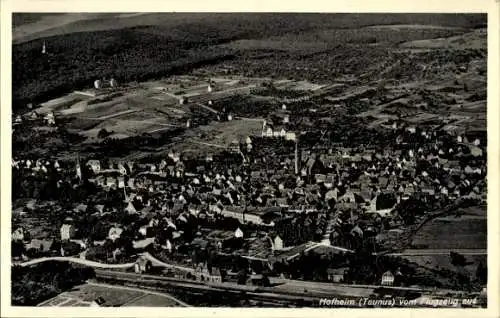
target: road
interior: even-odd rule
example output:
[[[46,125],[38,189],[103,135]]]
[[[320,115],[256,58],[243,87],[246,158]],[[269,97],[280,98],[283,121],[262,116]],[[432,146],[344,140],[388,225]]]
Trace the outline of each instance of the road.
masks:
[[[33,265],[44,262],[53,261],[65,262],[69,262],[87,266],[92,267],[104,269],[125,269],[134,267],[135,262],[131,263],[119,264],[109,264],[101,263],[89,260],[76,257],[69,257],[58,256],[54,257],[45,257],[34,259],[24,262],[13,263],[13,265],[17,265],[23,267]],[[194,269],[192,268],[170,264],[164,262],[156,258],[149,253],[146,252],[137,256],[142,257],[150,261],[155,266],[159,266],[167,268],[173,268],[185,271],[194,271]]]
[[[106,281],[106,279],[115,282],[127,282],[135,287],[142,287],[141,283],[149,286],[149,290],[161,282],[170,288],[197,289],[211,291],[223,291],[240,292],[244,290],[256,297],[263,300],[267,297],[271,299],[284,299],[309,298],[338,296],[355,297],[366,297],[372,294],[375,289],[383,287],[396,290],[409,290],[419,292],[429,292],[423,288],[391,287],[375,285],[363,285],[337,284],[276,278],[271,278],[271,282],[275,287],[261,287],[249,285],[238,285],[234,283],[210,283],[196,282],[190,280],[143,274],[137,274],[128,272],[116,271],[112,269],[126,269],[134,267],[135,263],[119,264],[105,264],[74,257],[45,257],[16,264],[22,266],[27,266],[49,261],[64,261],[71,262],[96,268],[96,273]],[[146,252],[138,256],[151,261],[152,265],[161,267],[178,269],[183,271],[194,272],[193,268],[165,263]],[[434,294],[439,291],[431,290]]]
[[[250,118],[237,116],[233,118],[238,119],[246,121],[254,121],[263,122],[266,120],[262,118]]]
[[[98,117],[88,117],[82,116],[78,117],[81,119],[92,120],[105,120],[117,117],[128,114],[134,113],[139,111],[139,109],[130,109],[121,112],[115,113],[109,115]]]
[[[75,257],[59,257],[45,257],[29,260],[31,261],[13,263],[13,265],[23,266],[22,267],[33,265],[44,262],[50,261],[69,262],[87,266],[92,267],[106,269],[125,269],[133,267],[136,263],[116,264],[106,264],[84,259]]]
[[[408,249],[400,252],[385,254],[391,256],[422,256],[445,255],[449,255],[452,251],[460,254],[469,256],[480,255],[487,255],[487,249]]]
[[[188,142],[192,143],[202,145],[213,147],[221,148],[222,149],[226,149],[227,147],[220,145],[210,143],[202,142],[191,140]]]

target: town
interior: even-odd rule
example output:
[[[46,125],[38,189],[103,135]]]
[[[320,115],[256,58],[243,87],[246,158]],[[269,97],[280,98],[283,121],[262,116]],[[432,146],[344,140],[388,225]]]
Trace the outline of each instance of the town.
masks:
[[[33,103],[13,115],[12,202],[12,262],[22,269],[51,260],[61,260],[95,268],[95,278],[108,283],[154,278],[166,284],[193,284],[239,291],[255,285],[281,299],[297,297],[293,305],[304,304],[306,297],[373,296],[378,288],[394,296],[406,292],[482,296],[486,289],[487,136],[483,116],[476,111],[484,101],[468,78],[482,72],[479,61],[456,65],[460,78],[420,88],[397,81],[361,80],[343,77],[329,83],[234,75],[234,67],[225,64],[153,81],[123,82],[112,77],[96,78],[84,88],[43,103]],[[42,41],[41,57],[51,54],[51,41]],[[218,305],[213,299],[201,305]],[[482,60],[472,53],[470,60]]]

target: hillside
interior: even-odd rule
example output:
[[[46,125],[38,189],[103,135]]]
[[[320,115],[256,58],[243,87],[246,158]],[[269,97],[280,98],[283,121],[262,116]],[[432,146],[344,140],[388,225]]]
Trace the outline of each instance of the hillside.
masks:
[[[138,81],[206,69],[228,72],[220,67],[230,66],[235,74],[250,76],[269,76],[277,78],[294,78],[304,76],[309,80],[322,83],[331,81],[343,76],[356,77],[364,81],[378,80],[381,71],[390,68],[405,55],[396,51],[397,44],[455,36],[460,36],[485,22],[485,15],[461,15],[451,14],[433,15],[419,14],[391,15],[367,14],[250,14],[240,13],[232,14],[218,13],[214,14],[188,13],[162,14],[153,13],[149,14],[125,14],[58,15],[45,14],[39,17],[18,15],[14,20],[14,32],[17,43],[13,45],[13,110],[21,109],[29,102],[38,103],[74,90],[89,87],[94,79],[100,77],[116,77],[120,82]],[[389,74],[399,80],[414,73],[417,63],[411,62],[398,68],[400,74]],[[437,58],[437,53],[414,54],[415,58],[424,62]],[[41,54],[42,41],[47,44],[48,54]],[[381,28],[380,25],[397,25],[397,28]],[[421,27],[437,24],[447,27]],[[420,27],[400,27],[409,24]]]
[[[147,25],[154,26],[177,27],[181,25],[196,23],[213,24],[220,24],[222,28],[231,25],[241,25],[253,29],[257,25],[279,27],[283,24],[294,25],[298,30],[304,27],[329,28],[355,28],[374,25],[409,24],[436,25],[466,28],[474,28],[485,24],[486,20],[484,15],[478,14],[469,15],[447,14],[406,14],[402,15],[394,14],[304,14],[266,13],[256,14],[234,13],[135,13],[110,13],[82,14],[78,13],[64,14],[57,14],[49,13],[43,14],[22,13],[13,15],[13,38],[15,42],[24,42],[44,37],[79,32],[97,31]]]

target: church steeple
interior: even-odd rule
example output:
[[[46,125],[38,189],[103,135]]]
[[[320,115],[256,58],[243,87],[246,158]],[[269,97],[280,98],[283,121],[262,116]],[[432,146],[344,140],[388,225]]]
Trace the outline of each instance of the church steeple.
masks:
[[[81,180],[82,179],[82,175],[80,163],[80,159],[79,155],[77,155],[76,166],[76,174],[77,178]]]

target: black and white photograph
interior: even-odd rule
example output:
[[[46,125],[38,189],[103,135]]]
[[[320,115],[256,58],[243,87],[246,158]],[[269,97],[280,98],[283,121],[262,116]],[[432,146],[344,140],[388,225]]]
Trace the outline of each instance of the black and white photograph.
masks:
[[[488,150],[487,116],[488,14],[477,13],[134,12],[12,12],[11,105],[2,103],[2,108],[10,107],[11,150],[10,237],[10,272],[10,305],[14,307],[121,307],[340,308],[488,308],[487,198]]]

